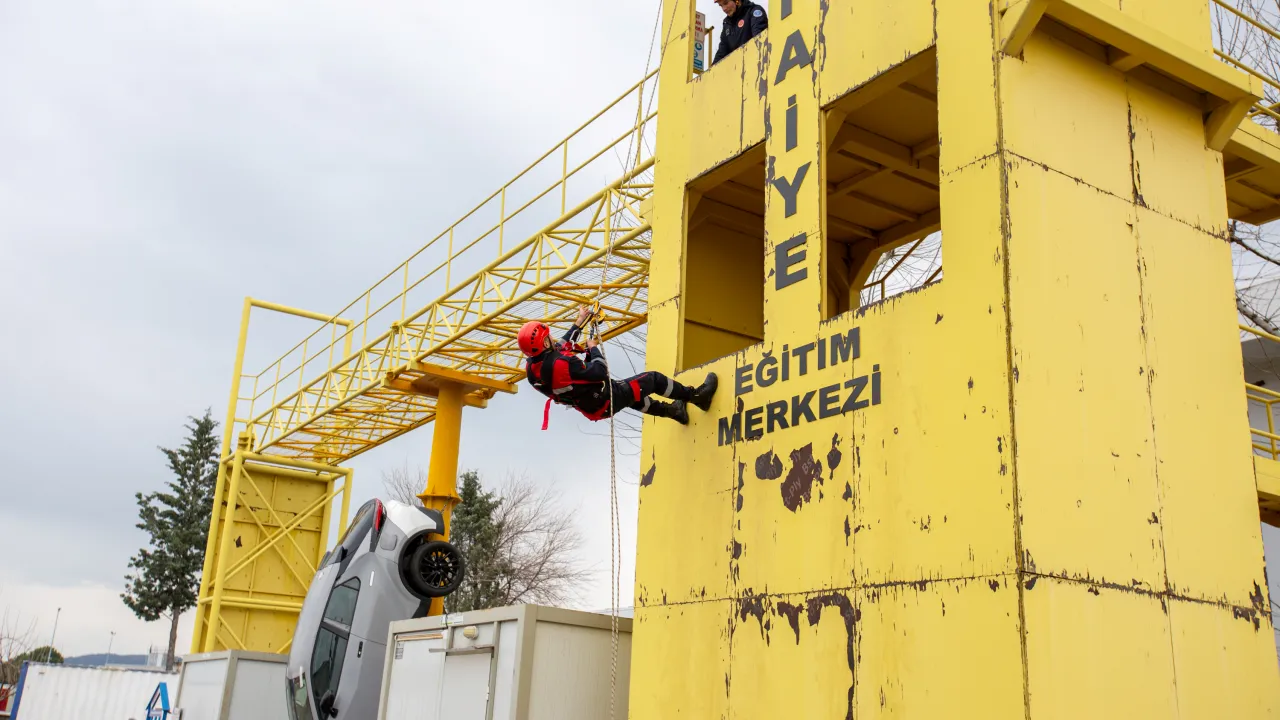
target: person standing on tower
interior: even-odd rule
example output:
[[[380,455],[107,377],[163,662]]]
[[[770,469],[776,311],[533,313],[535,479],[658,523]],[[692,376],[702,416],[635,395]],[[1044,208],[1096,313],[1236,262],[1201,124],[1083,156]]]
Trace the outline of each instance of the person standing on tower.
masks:
[[[747,43],[752,38],[762,33],[768,26],[768,19],[764,9],[750,0],[716,0],[717,4],[726,15],[719,44],[713,60],[713,65]]]

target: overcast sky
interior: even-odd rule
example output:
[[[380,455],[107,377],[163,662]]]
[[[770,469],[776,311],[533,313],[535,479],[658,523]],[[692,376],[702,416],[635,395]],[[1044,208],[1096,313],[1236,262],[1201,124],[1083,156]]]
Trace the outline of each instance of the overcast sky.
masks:
[[[67,655],[104,651],[115,630],[114,652],[138,653],[167,642],[166,623],[142,624],[118,600],[128,559],[146,540],[135,524],[134,492],[158,489],[167,478],[159,447],[180,444],[186,417],[210,408],[223,415],[242,300],[247,296],[333,313],[643,74],[657,3],[560,0],[448,3],[411,0],[364,2],[257,0],[5,0],[0,8],[0,300],[8,310],[0,360],[0,455],[6,462],[0,506],[0,602],[48,637],[57,606],[63,609],[57,644]],[[460,464],[494,479],[515,471],[555,485],[580,516],[596,578],[582,606],[609,606],[608,442],[567,411],[554,414],[550,433],[538,432],[543,404],[534,392],[499,400],[502,412],[466,410]],[[377,494],[384,468],[427,465],[429,428],[356,460],[356,502]],[[623,596],[630,597],[639,462],[633,452],[622,459]],[[698,1],[715,26],[721,19],[709,0]],[[177,649],[187,651],[191,628],[187,621]],[[279,327],[299,338],[308,328],[299,324]]]
[[[0,605],[19,612],[47,638],[57,606],[63,607],[57,645],[69,654],[106,651],[110,630],[117,631],[113,652],[141,652],[167,641],[165,625],[137,622],[118,599],[128,558],[143,544],[132,493],[160,488],[167,475],[158,447],[181,443],[185,418],[211,406],[220,421],[224,412],[242,300],[246,295],[332,313],[643,75],[657,4],[563,1],[456,3],[390,0],[373,3],[264,0],[10,0],[0,5],[0,300],[9,308],[0,371],[0,456],[6,460],[0,523],[7,546],[0,562]],[[551,433],[539,433],[542,404],[529,392],[501,400],[502,412],[467,410],[460,463],[495,479],[514,470],[560,487],[567,506],[579,509],[597,578],[584,605],[609,606],[608,440],[583,434],[584,423],[567,412],[554,414]],[[427,465],[429,428],[356,461],[356,501],[376,494],[385,467]],[[622,462],[627,567],[623,593],[630,593],[638,462],[633,454]],[[289,327],[292,340],[307,328]]]

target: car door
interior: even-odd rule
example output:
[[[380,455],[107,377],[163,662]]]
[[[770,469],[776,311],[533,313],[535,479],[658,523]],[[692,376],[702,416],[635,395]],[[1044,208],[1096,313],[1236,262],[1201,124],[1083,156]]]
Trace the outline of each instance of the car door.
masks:
[[[352,578],[335,587],[330,594],[320,621],[313,647],[309,669],[311,693],[319,717],[323,720],[334,715],[329,710],[335,707],[338,711],[337,717],[344,717],[344,709],[349,705],[354,688],[344,688],[343,678],[345,674],[359,671],[359,659],[355,657],[357,649],[351,642],[350,628],[355,614],[361,586],[359,578]]]

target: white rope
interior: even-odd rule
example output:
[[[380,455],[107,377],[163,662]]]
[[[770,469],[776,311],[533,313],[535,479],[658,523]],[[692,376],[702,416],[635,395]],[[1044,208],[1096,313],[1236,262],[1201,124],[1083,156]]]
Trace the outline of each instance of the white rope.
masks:
[[[619,646],[619,601],[621,596],[620,583],[622,552],[621,523],[618,496],[616,434],[615,430],[613,380],[608,358],[601,346],[600,351],[606,367],[609,409],[610,469],[611,572],[611,664],[610,719],[616,720],[617,679]],[[640,144],[644,142],[643,132],[657,92],[658,83],[654,81],[654,91],[650,95],[648,107],[640,110],[635,131],[628,140],[628,148],[623,164],[623,178],[630,174],[634,158],[632,151],[638,135]],[[598,304],[608,278],[614,247],[614,237],[606,237],[606,254],[600,282],[595,295]],[[662,4],[659,0],[643,77],[649,76],[654,46],[660,25]],[[598,316],[594,318],[594,333],[596,340],[600,339],[599,323],[602,318]],[[618,210],[610,212],[620,215],[626,206],[619,202]],[[646,85],[643,81],[639,89],[642,94]]]

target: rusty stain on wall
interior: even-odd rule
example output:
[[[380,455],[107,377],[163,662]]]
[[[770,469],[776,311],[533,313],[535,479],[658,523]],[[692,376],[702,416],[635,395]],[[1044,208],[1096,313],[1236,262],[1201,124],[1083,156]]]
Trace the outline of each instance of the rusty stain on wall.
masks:
[[[795,512],[805,503],[810,502],[814,483],[822,484],[822,464],[813,457],[813,444],[809,444],[792,452],[790,457],[792,466],[781,486],[781,493],[784,505],[788,510]]]
[[[775,480],[781,477],[783,473],[783,467],[781,459],[771,449],[758,456],[755,462],[755,472],[758,479],[765,480]]]

